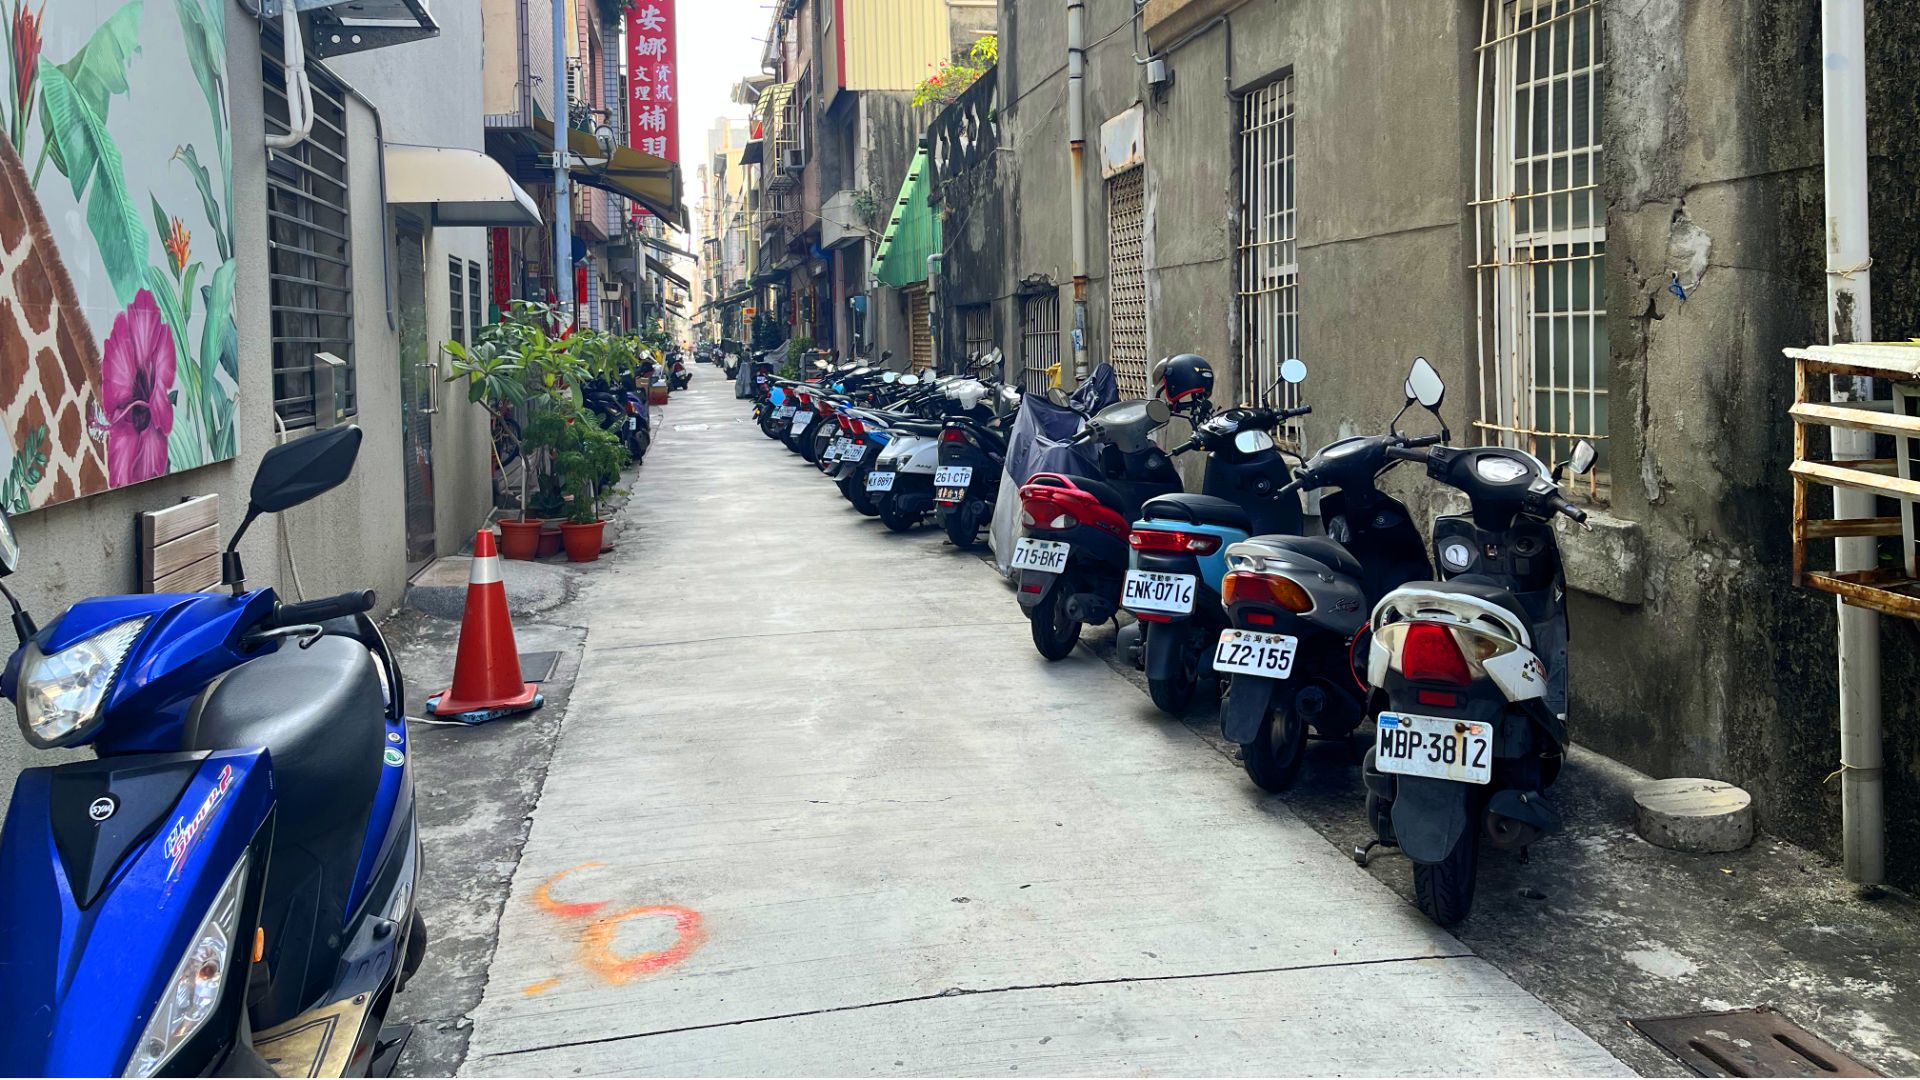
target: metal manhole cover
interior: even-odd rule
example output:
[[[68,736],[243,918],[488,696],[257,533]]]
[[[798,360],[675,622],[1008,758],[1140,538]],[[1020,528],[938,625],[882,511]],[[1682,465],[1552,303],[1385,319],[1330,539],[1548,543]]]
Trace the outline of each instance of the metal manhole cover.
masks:
[[[1768,1007],[1660,1018],[1628,1020],[1630,1025],[1703,1077],[1874,1077],[1884,1075],[1857,1061]]]

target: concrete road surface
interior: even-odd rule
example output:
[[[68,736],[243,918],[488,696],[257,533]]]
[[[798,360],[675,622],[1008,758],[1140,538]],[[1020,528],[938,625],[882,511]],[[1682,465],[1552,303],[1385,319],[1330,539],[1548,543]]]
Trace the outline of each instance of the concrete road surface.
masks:
[[[934,528],[900,537],[854,512],[825,478],[746,422],[746,405],[705,368],[656,420],[664,429],[638,479],[620,547],[588,579],[568,618],[589,628],[579,675],[505,913],[464,1071],[476,1075],[657,1074],[1624,1074],[1617,1060],[1358,868],[1284,808],[1258,798],[1244,777],[1101,661],[1083,652],[1051,665],[1035,653],[1013,595],[982,560],[955,552]]]

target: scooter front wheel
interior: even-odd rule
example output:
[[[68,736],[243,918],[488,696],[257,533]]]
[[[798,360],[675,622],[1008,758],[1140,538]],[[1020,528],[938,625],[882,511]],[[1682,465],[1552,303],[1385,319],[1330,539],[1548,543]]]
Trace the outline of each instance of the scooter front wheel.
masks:
[[[1435,923],[1450,928],[1465,919],[1471,910],[1475,892],[1480,831],[1476,815],[1470,815],[1470,825],[1462,830],[1453,847],[1443,859],[1435,863],[1415,863],[1413,869],[1416,906]]]
[[[1032,639],[1038,651],[1049,661],[1059,661],[1069,655],[1080,638],[1083,623],[1070,617],[1067,611],[1069,588],[1063,583],[1055,587],[1054,594],[1050,601],[1029,611]]]
[[[1290,708],[1276,703],[1270,710],[1253,742],[1242,747],[1242,764],[1249,778],[1264,791],[1278,793],[1288,790],[1296,781],[1303,763],[1307,738],[1307,723]]]

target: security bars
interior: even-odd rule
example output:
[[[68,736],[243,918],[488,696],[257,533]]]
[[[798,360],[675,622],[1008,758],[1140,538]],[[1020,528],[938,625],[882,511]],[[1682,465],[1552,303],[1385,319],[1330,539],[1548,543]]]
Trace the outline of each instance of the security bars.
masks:
[[[1278,380],[1281,362],[1299,357],[1299,318],[1294,123],[1294,77],[1291,73],[1243,96],[1241,104],[1240,165],[1240,227],[1236,306],[1240,330],[1239,401],[1254,402]],[[1283,385],[1280,398],[1283,408],[1298,405],[1299,389],[1291,385]]]
[[[1044,394],[1049,388],[1058,384],[1060,351],[1059,289],[1050,290],[1022,295],[1019,300],[1021,327],[1021,352],[1025,391]]]
[[[1492,441],[1526,450],[1549,462],[1569,457],[1574,441],[1587,437],[1600,451],[1599,478],[1608,467],[1608,371],[1610,362],[1605,303],[1605,207],[1597,193],[1602,128],[1600,80],[1605,68],[1599,0],[1487,0],[1479,55],[1478,116],[1475,199],[1479,369],[1483,413],[1475,425]],[[1590,481],[1589,494],[1606,481]]]
[[[340,377],[343,412],[355,413],[354,326],[345,97],[342,86],[318,65],[309,64],[315,118],[311,136],[292,149],[271,151],[266,169],[274,407],[290,429],[313,425],[316,413],[313,373],[316,353],[329,352],[348,362]],[[285,74],[276,37],[267,34],[261,54],[267,135],[285,134],[289,129]]]
[[[1135,167],[1106,181],[1109,233],[1108,269],[1109,311],[1109,361],[1115,370],[1120,400],[1149,397],[1147,292],[1144,263],[1145,216],[1144,211],[1144,168]]]

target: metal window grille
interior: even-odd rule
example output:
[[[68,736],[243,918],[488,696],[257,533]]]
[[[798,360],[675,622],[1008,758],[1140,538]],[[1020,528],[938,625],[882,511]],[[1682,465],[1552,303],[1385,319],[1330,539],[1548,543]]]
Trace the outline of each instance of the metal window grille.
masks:
[[[1591,438],[1601,450],[1599,474],[1607,465],[1609,348],[1604,289],[1605,207],[1597,193],[1602,124],[1599,85],[1605,64],[1599,0],[1487,0],[1479,54],[1479,114],[1475,201],[1479,357],[1482,415],[1477,424],[1492,441],[1524,449],[1545,460],[1564,459],[1577,439]]]
[[[1241,104],[1240,165],[1241,202],[1237,302],[1241,347],[1239,390],[1241,401],[1255,402],[1278,381],[1282,361],[1299,358],[1299,316],[1294,122],[1295,78],[1292,74],[1243,96]],[[1298,405],[1299,387],[1282,383],[1279,397],[1284,408]]]
[[[468,343],[467,305],[473,301],[466,296],[466,261],[457,257],[450,257],[449,262],[449,316],[450,334],[453,341],[464,346]]]
[[[486,322],[488,302],[484,289],[482,264],[478,261],[470,261],[467,266],[468,296],[467,308],[469,335],[468,341],[478,342],[481,330]]]
[[[1106,181],[1109,234],[1109,360],[1115,371],[1120,399],[1149,397],[1147,295],[1144,258],[1145,221],[1144,204],[1144,169],[1136,167]]]
[[[931,333],[929,325],[930,309],[930,296],[925,286],[918,286],[908,290],[907,294],[910,320],[909,333],[911,370],[915,372],[927,371],[933,367],[934,361]]]
[[[269,152],[266,180],[274,394],[275,409],[290,428],[312,425],[316,414],[313,373],[316,353],[329,352],[347,362],[335,388],[345,413],[356,412],[353,292],[345,95],[340,84],[316,64],[309,66],[315,117],[311,136],[291,150]],[[268,34],[261,53],[267,133],[282,134],[289,130],[285,73],[278,41]]]
[[[991,352],[994,347],[992,321],[992,310],[990,305],[969,305],[960,308],[964,345],[964,354],[969,358]]]
[[[1028,392],[1041,393],[1059,384],[1061,356],[1060,340],[1059,290],[1045,291],[1020,297],[1021,351],[1025,388]]]

